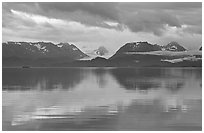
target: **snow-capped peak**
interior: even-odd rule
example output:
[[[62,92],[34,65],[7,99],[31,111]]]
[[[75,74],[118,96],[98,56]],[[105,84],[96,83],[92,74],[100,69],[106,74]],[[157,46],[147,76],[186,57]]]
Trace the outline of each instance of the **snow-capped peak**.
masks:
[[[72,45],[66,42],[63,43],[56,44],[58,45],[56,46],[60,48],[67,45],[69,46]]]
[[[185,51],[187,50],[176,42],[171,42],[165,46],[163,46],[164,49],[168,51]]]

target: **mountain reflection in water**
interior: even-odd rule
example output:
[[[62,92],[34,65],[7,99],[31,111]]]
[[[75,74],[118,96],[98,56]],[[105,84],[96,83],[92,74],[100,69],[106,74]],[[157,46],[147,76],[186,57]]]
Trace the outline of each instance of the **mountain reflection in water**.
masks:
[[[198,68],[110,68],[33,68],[29,69],[11,68],[3,68],[2,72],[3,76],[2,81],[3,85],[2,106],[3,110],[2,121],[3,130],[201,130],[202,117],[202,90],[201,86],[202,82],[202,70]]]

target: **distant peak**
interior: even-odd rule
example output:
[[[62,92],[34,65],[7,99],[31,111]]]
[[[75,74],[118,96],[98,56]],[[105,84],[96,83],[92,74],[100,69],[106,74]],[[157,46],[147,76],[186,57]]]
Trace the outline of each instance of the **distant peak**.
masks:
[[[186,49],[177,42],[173,41],[164,46],[165,50],[170,51],[186,51]]]
[[[60,47],[66,46],[70,46],[70,44],[66,42],[59,42],[61,43],[57,44],[57,47],[62,48]]]
[[[157,45],[155,45],[151,44],[146,41],[140,41],[138,42],[133,42],[127,43],[120,48],[117,52],[117,53],[132,52],[144,52],[157,51],[161,50],[161,46]]]
[[[103,46],[99,46],[98,49],[94,50],[96,54],[102,56],[108,53],[109,51]]]

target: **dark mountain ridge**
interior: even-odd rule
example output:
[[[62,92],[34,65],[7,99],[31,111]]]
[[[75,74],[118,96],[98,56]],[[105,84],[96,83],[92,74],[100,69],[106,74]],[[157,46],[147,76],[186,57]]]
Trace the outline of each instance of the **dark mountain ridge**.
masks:
[[[6,43],[2,43],[2,53],[3,65],[7,66],[16,64],[18,66],[26,65],[30,65],[34,66],[43,65],[43,64],[48,66],[56,63],[57,62],[69,62],[80,59],[88,56],[85,54],[73,44],[65,43],[54,44],[50,42],[8,42]]]
[[[127,52],[144,52],[157,51],[161,50],[161,46],[157,45],[158,44],[153,45],[147,42],[133,42],[131,43],[127,43],[119,49],[116,53]]]
[[[33,43],[25,42],[9,42],[2,44],[3,56],[3,61],[2,59],[3,66],[22,66],[26,65],[31,66],[37,66],[60,67],[174,67],[172,66],[181,67],[179,66],[186,67],[198,67],[202,66],[202,53],[198,54],[194,53],[188,53],[186,49],[177,43],[176,42],[172,42],[164,46],[162,46],[155,44],[154,45],[147,42],[137,42],[127,43],[120,48],[113,56],[107,59],[101,57],[97,57],[91,60],[78,60],[88,56],[85,54],[73,44],[65,43],[54,44],[50,42],[37,42]]]

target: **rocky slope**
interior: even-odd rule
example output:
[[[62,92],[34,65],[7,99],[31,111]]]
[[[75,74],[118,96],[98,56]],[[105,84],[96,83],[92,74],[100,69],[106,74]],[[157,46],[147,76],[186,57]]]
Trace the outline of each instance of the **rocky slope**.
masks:
[[[53,63],[63,61],[71,61],[87,57],[87,55],[85,54],[73,44],[65,43],[54,44],[50,42],[8,42],[6,43],[2,43],[2,51],[3,65],[13,65],[16,63],[17,66],[26,65],[38,65],[39,63],[42,64],[48,65],[51,63]]]
[[[170,42],[170,43],[164,46],[163,45],[163,50],[170,51],[178,51],[176,52],[181,51],[186,51],[186,49],[182,46],[176,42]]]

